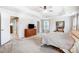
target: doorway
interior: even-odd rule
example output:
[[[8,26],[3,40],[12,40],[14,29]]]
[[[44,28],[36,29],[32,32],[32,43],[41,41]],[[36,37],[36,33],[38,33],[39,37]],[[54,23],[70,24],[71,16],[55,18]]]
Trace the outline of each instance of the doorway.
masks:
[[[42,20],[42,32],[45,33],[49,33],[50,31],[50,20]]]
[[[11,16],[10,19],[10,33],[12,38],[18,38],[18,27],[17,29],[19,17]]]

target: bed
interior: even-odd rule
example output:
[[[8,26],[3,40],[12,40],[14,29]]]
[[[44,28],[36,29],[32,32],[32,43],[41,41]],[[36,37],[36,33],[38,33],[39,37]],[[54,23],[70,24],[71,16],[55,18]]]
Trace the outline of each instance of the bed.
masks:
[[[47,45],[51,45],[59,48],[65,52],[70,52],[70,50],[73,46],[75,41],[71,38],[73,37],[70,37],[68,33],[58,32],[51,32],[53,33],[44,34],[42,37],[42,45],[46,44]]]

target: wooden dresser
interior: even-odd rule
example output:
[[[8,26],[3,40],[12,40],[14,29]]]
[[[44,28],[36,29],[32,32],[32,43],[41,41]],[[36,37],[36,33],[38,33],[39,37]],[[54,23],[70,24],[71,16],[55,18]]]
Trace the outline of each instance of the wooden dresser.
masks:
[[[36,35],[36,29],[25,29],[24,31],[24,35],[25,37],[29,37],[35,35]]]

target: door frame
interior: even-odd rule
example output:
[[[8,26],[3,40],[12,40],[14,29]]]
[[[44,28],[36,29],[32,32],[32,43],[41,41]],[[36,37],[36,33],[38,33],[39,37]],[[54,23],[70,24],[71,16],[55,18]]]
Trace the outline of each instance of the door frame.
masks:
[[[13,20],[16,20],[16,34],[18,38],[18,28],[17,28],[19,20],[19,17],[15,16],[10,16],[10,24],[11,24],[12,19]],[[10,26],[11,26],[12,25],[10,25]],[[10,32],[10,34],[11,34],[11,33]]]
[[[42,31],[44,34],[44,24],[43,26],[44,22],[45,21],[49,21],[49,28],[48,32],[50,32],[50,19],[45,19],[41,20],[41,22]]]

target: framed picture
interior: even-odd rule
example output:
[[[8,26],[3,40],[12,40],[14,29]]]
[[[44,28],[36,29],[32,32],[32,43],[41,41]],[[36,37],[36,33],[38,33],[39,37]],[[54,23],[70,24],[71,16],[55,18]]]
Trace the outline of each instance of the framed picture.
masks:
[[[56,31],[60,32],[64,32],[64,21],[57,21],[56,24]]]
[[[56,26],[59,27],[63,27],[64,29],[64,21],[56,21]]]

